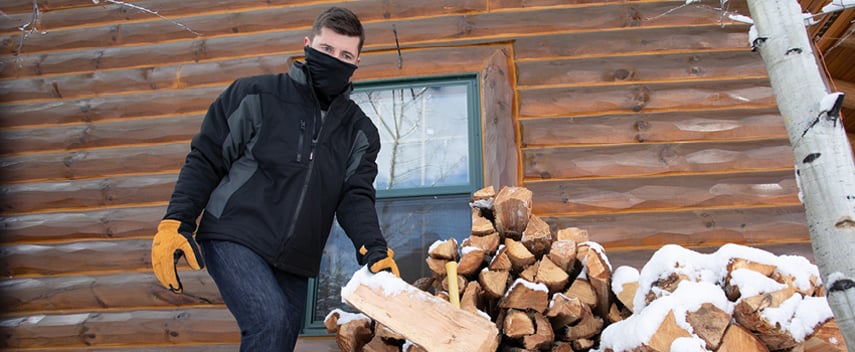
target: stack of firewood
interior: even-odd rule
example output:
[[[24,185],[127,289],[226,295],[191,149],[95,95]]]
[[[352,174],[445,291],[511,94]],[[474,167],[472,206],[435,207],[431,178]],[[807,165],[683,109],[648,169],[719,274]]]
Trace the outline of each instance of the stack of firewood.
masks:
[[[783,288],[774,292],[762,292],[750,297],[741,297],[737,281],[722,280],[721,293],[730,304],[713,301],[696,303],[697,309],[665,309],[667,315],[651,313],[646,315],[648,321],[638,323],[638,319],[646,319],[642,308],[633,315],[633,306],[655,307],[654,301],[675,292],[683,281],[698,281],[683,272],[675,271],[669,275],[655,274],[656,281],[639,283],[638,274],[613,282],[613,270],[602,247],[589,239],[586,230],[567,228],[553,232],[548,224],[531,212],[532,193],[523,187],[504,187],[497,193],[490,186],[475,193],[472,202],[472,231],[470,237],[460,243],[453,239],[438,241],[430,247],[426,261],[433,275],[417,280],[412,285],[444,300],[459,301],[460,309],[493,322],[499,330],[498,351],[585,351],[595,349],[602,351],[668,351],[681,345],[695,343],[698,351],[838,351],[846,349],[833,318],[820,321],[804,336],[794,336],[763,316],[764,309],[775,309],[795,295],[802,297],[821,297],[824,292],[814,276],[807,287],[791,275],[783,275],[775,267],[738,258],[728,262],[727,279],[734,269],[752,270],[780,283]],[[342,351],[425,351],[405,337],[363,315],[335,310],[328,315],[325,324],[329,332],[336,333],[338,344]],[[448,262],[456,262],[456,282],[449,282]],[[652,334],[638,333],[640,325],[646,325]],[[456,287],[458,299],[449,294],[449,289]],[[639,288],[646,290],[640,298],[636,297]],[[606,338],[622,341],[615,344]],[[660,303],[655,311],[663,311]]]

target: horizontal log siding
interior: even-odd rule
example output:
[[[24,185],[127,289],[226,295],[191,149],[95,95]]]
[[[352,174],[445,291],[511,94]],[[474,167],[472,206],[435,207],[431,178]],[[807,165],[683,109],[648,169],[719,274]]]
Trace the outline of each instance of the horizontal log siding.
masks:
[[[79,0],[38,0],[41,16],[38,31],[28,36],[17,57],[22,26],[31,19],[31,0],[5,0],[0,7],[6,16],[0,25],[0,213],[4,230],[0,242],[3,348],[33,351],[94,348],[101,351],[235,351],[240,335],[206,271],[183,271],[184,295],[164,291],[150,271],[150,242],[187,152],[211,101],[237,77],[281,72],[302,55],[302,42],[316,13],[335,4],[353,9],[362,19],[368,35],[356,81],[474,73],[481,79],[485,181],[496,186],[519,184],[534,191],[534,211],[555,229],[572,226],[587,229],[592,239],[605,245],[612,264],[640,266],[664,243],[677,243],[710,253],[723,243],[743,243],[779,252],[811,256],[806,223],[792,171],[792,156],[761,59],[748,48],[747,25],[724,21],[711,8],[721,4],[711,0],[673,10],[679,3],[662,0],[438,0],[363,1],[151,0],[127,1],[193,28],[199,35],[151,14],[120,5]],[[729,6],[747,15],[743,0]],[[308,350],[328,350],[301,339]],[[396,27],[401,53],[399,57],[392,25]]]

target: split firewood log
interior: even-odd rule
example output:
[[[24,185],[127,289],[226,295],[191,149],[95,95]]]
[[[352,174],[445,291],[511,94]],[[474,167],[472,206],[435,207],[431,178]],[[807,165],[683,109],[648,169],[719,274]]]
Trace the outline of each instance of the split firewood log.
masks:
[[[483,311],[483,305],[481,301],[481,298],[484,294],[481,286],[478,281],[470,281],[466,286],[460,299],[460,308],[471,312],[479,315],[478,311]]]
[[[616,302],[611,304],[608,315],[605,320],[611,323],[617,322],[623,320],[632,315],[632,313],[625,308],[620,307]]]
[[[738,324],[731,324],[726,331],[722,339],[720,346],[716,352],[770,352],[766,345],[747,329]]]
[[[404,343],[406,339],[404,336],[394,331],[387,326],[383,324],[379,323],[375,323],[374,334],[375,336],[379,336],[386,340],[392,340],[397,341],[399,346]]]
[[[470,246],[468,247],[464,247],[461,251],[462,255],[458,264],[457,271],[459,275],[468,276],[478,272],[481,268],[485,258],[485,251],[477,247]]]
[[[804,352],[843,352],[848,350],[842,334],[834,318],[832,318],[827,321],[816,328],[814,332],[803,344]]]
[[[591,309],[586,305],[582,305],[582,311],[580,320],[575,324],[568,326],[563,339],[566,341],[572,341],[580,339],[592,338],[593,337],[601,332],[604,326],[604,321],[601,317],[594,315]]]
[[[556,293],[551,300],[546,313],[546,317],[549,318],[555,328],[560,328],[577,323],[582,317],[584,304],[578,297],[569,297],[561,293]]]
[[[363,346],[371,340],[372,336],[371,320],[367,318],[352,320],[340,325],[336,335],[336,342],[342,352],[357,352],[362,350]]]
[[[814,296],[816,291],[819,286],[818,281],[819,280],[816,276],[812,275],[809,279],[810,285],[804,289],[795,283],[796,278],[791,275],[782,273],[778,271],[776,271],[769,277],[778,282],[786,285],[793,288],[797,292],[798,292],[804,296]]]
[[[596,294],[594,290],[588,281],[584,279],[577,278],[570,286],[564,294],[568,297],[575,297],[579,299],[588,306],[592,308],[596,307],[597,303],[597,298]]]
[[[506,253],[512,265],[511,270],[514,272],[519,272],[536,261],[535,257],[524,245],[517,241],[506,237],[505,242]]]
[[[516,309],[508,309],[503,323],[503,331],[504,335],[510,338],[520,338],[526,335],[535,334],[535,326],[532,319],[525,311]]]
[[[538,313],[533,314],[535,329],[534,334],[523,336],[523,347],[529,350],[540,350],[549,348],[555,339],[555,336],[550,322],[546,317]]]
[[[750,270],[766,277],[770,277],[776,271],[776,266],[767,264],[759,263],[742,258],[731,258],[727,264],[726,268],[727,272],[724,282],[724,291],[727,298],[732,301],[736,301],[741,295],[739,287],[731,283],[733,272],[737,270],[744,269]]]
[[[397,352],[400,350],[400,346],[391,344],[386,341],[379,336],[375,335],[368,343],[364,345],[360,351],[365,352]]]
[[[555,264],[548,256],[544,256],[540,261],[537,271],[535,282],[537,282],[545,284],[549,290],[550,294],[557,292],[562,292],[567,286],[569,280],[569,276],[566,271],[565,271]]]
[[[691,334],[683,328],[677,324],[673,310],[669,310],[669,311],[654,333],[645,345],[651,349],[651,351],[662,352],[666,352],[670,351],[671,344],[678,338],[687,337],[691,337]]]
[[[569,342],[563,341],[555,341],[551,347],[550,352],[574,352],[574,349],[573,345]],[[588,349],[577,349],[576,351],[583,351]],[[590,347],[593,347],[593,342]]]
[[[513,308],[521,310],[530,309],[542,313],[545,311],[548,305],[548,290],[545,285],[535,283],[517,278],[508,290],[504,297],[500,301],[500,308]]]
[[[402,347],[402,352],[428,352],[427,350],[420,346],[411,342],[412,341],[407,341]]]
[[[432,258],[438,259],[453,260],[457,261],[458,257],[458,244],[456,238],[451,238],[445,241],[439,240],[435,241],[428,249],[428,255]]]
[[[589,238],[587,230],[582,229],[574,227],[569,227],[567,228],[563,228],[558,230],[555,235],[555,240],[558,241],[568,240],[578,243],[588,242]]]
[[[324,325],[328,333],[336,333],[339,329],[341,324],[354,320],[370,320],[370,318],[365,315],[361,313],[353,313],[347,312],[337,308],[328,313],[324,320]]]
[[[590,248],[584,259],[588,280],[595,293],[597,300],[598,315],[602,317],[608,316],[612,301],[611,280],[611,269],[604,251],[598,244],[591,242],[586,242],[578,247],[586,246]]]
[[[496,232],[495,228],[493,224],[490,220],[483,216],[480,208],[474,207],[471,210],[472,218],[471,235],[476,236],[483,236],[492,233]]]
[[[524,187],[511,187],[507,186],[502,188],[494,198],[493,207],[493,212],[495,219],[495,225],[498,232],[504,237],[519,240],[528,223],[531,214],[532,202],[532,192]]]
[[[776,307],[794,295],[800,295],[791,286],[780,290],[741,299],[735,306],[733,315],[736,322],[748,329],[755,335],[771,350],[778,350],[791,348],[799,344],[790,333],[784,330],[777,324],[773,324],[763,317],[762,313],[765,308]]]
[[[518,277],[531,282],[535,282],[538,269],[539,269],[540,262],[536,261],[530,265],[520,272],[519,271]]]
[[[446,274],[446,264],[450,261],[447,259],[443,259],[435,258],[428,256],[425,260],[428,267],[435,277],[444,277]]]
[[[476,247],[481,249],[488,255],[494,255],[496,252],[500,244],[500,240],[498,232],[494,231],[488,234],[478,236],[472,235],[464,241],[463,246],[471,246]]]
[[[550,226],[538,216],[532,214],[525,229],[522,234],[521,243],[538,259],[547,253],[553,241],[553,237],[551,231]]]
[[[616,295],[618,301],[631,312],[633,312],[634,303],[633,303],[635,295],[639,287],[638,281],[632,281],[621,284],[622,289]]]
[[[482,270],[479,274],[479,282],[486,295],[493,298],[501,298],[505,293],[509,277],[509,271],[502,271]]]
[[[645,295],[645,305],[649,305],[651,302],[660,296],[656,291],[660,290],[670,292],[674,292],[682,281],[688,280],[688,277],[682,274],[678,274],[672,272],[666,277],[658,279],[651,284],[651,288]]]
[[[433,284],[436,279],[433,277],[423,277],[414,281],[412,285],[423,291],[428,291]]]
[[[592,339],[578,339],[571,342],[571,345],[574,351],[586,351],[590,349],[595,345],[596,341]]]
[[[457,283],[458,295],[462,295],[464,289],[468,281],[465,277],[461,275],[457,275]],[[442,289],[447,292],[449,291],[449,287],[448,276],[446,276],[442,281]]]
[[[692,326],[695,335],[701,338],[706,344],[706,348],[710,350],[716,350],[720,345],[725,332],[729,326],[732,318],[730,314],[710,303],[703,303],[699,309],[691,312],[687,312],[686,317],[686,321]]]
[[[491,185],[478,190],[473,194],[472,201],[475,202],[481,200],[487,200],[491,198],[494,198],[496,194],[494,187]]]
[[[493,257],[488,265],[488,268],[493,271],[508,271],[512,269],[512,264],[508,255],[507,254],[507,247],[502,244],[497,251],[496,255]]]
[[[550,247],[547,257],[563,270],[568,273],[570,273],[576,261],[576,242],[572,240],[562,240],[558,241],[554,241]]]

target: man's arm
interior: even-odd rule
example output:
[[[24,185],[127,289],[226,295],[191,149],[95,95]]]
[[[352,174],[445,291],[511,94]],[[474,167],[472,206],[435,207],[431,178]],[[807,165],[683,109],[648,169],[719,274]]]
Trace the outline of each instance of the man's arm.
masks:
[[[377,174],[377,166],[375,161],[380,149],[379,134],[373,124],[367,123],[359,130],[350,155],[345,182],[345,188],[338,205],[337,216],[339,222],[357,249],[365,247],[367,253],[381,252],[386,254],[387,244],[380,230],[378,218],[375,206],[376,192],[373,185],[374,180]],[[357,252],[357,258],[360,264],[366,264],[365,260],[367,255]]]

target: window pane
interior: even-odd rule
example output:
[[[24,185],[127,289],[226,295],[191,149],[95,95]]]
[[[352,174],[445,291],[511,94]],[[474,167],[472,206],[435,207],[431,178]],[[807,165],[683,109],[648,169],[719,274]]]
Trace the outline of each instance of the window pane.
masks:
[[[470,199],[469,194],[437,197],[428,197],[393,199],[378,199],[376,205],[382,229],[390,248],[395,251],[395,258],[401,272],[402,279],[409,282],[431,275],[425,260],[429,246],[437,240],[444,240],[453,237],[460,242],[469,236],[471,228],[471,214],[468,203]],[[313,317],[313,321],[322,321],[329,312],[336,308],[354,311],[341,302],[340,290],[359,267],[356,261],[354,245],[336,222],[325,248],[321,265],[316,295],[317,305]]]
[[[470,184],[469,165],[469,127],[466,84],[398,88],[368,89],[355,92],[352,96],[378,128],[382,147],[377,159],[378,171],[374,186],[379,190],[384,190],[465,185]]]

